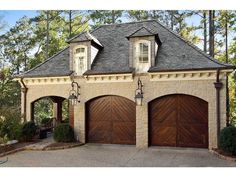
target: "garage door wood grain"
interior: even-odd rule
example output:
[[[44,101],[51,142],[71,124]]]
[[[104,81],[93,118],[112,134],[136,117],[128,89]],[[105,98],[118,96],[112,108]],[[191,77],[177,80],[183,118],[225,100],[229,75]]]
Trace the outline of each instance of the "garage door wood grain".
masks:
[[[86,141],[90,143],[118,144],[136,144],[136,112],[135,107],[136,107],[135,103],[125,98],[117,96],[104,96],[92,100],[87,103],[86,106]]]
[[[170,95],[166,96],[156,99],[149,103],[149,145],[168,146],[187,147],[191,147],[208,148],[208,103],[203,100],[196,97],[191,96],[187,95],[175,94],[177,95]]]

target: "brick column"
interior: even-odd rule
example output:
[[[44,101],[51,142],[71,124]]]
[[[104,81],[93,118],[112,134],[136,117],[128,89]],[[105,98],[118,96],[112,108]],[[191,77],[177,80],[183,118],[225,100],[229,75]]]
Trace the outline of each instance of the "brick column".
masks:
[[[148,146],[148,113],[147,104],[143,104],[142,106],[136,106],[136,147],[139,148],[147,148]]]
[[[66,99],[59,97],[49,97],[52,99],[53,103],[53,117],[55,117],[57,121],[57,122],[61,122],[62,120],[62,102]]]

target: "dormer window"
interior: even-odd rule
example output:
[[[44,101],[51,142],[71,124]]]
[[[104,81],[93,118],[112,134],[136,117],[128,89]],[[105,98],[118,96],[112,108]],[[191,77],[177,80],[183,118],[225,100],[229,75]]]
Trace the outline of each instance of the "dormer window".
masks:
[[[142,43],[144,42],[140,43],[139,42],[138,53],[139,63],[148,63],[149,47],[147,43]]]
[[[135,45],[135,59],[134,57],[136,71],[139,72],[146,72],[150,67],[151,50],[150,47],[151,49],[150,45],[151,47],[151,42],[147,40],[139,40],[141,41],[137,41]]]
[[[85,46],[79,46],[75,48],[74,51],[74,69],[77,74],[78,75],[82,75],[87,69],[87,47]]]

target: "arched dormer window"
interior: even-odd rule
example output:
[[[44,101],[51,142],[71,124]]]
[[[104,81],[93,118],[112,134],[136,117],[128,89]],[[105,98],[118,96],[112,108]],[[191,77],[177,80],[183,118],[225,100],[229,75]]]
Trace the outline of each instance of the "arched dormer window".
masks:
[[[77,74],[78,75],[82,75],[87,69],[87,47],[85,46],[77,46],[74,50],[74,67],[75,71]]]
[[[141,41],[137,41],[135,45],[135,61],[136,71],[139,72],[145,72],[149,69],[150,65],[151,53],[151,48],[150,50],[151,46],[150,47],[151,43],[151,42],[147,40],[139,40]]]

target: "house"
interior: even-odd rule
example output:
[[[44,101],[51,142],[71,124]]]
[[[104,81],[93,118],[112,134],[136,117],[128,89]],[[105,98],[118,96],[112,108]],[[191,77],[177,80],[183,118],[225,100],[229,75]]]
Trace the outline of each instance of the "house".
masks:
[[[220,128],[226,127],[226,89],[225,84],[227,74],[233,71],[234,66],[219,62],[182,38],[178,35],[155,20],[148,21],[106,25],[101,26],[90,32],[84,32],[68,40],[68,47],[27,72],[17,77],[22,87],[22,112],[27,120],[34,120],[34,102],[41,98],[49,97],[53,100],[56,119],[61,120],[61,102],[70,97],[71,101],[70,108],[70,125],[74,128],[76,136],[80,141],[88,143],[123,144],[132,144],[139,148],[144,148],[151,146],[195,147],[212,149],[216,147]]]

